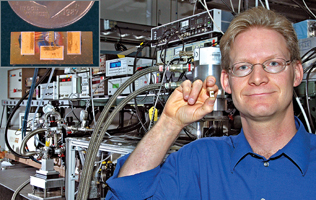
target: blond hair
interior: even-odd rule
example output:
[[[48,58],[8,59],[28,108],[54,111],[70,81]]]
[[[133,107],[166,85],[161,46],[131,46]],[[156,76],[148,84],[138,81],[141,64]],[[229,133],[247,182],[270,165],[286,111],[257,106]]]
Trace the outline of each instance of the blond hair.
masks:
[[[287,47],[290,53],[292,61],[296,60],[300,61],[300,55],[297,36],[293,27],[290,21],[283,16],[273,11],[266,9],[262,7],[255,7],[237,15],[232,21],[229,26],[229,27],[223,36],[220,41],[220,48],[222,56],[221,61],[222,69],[227,71],[232,63],[230,63],[230,53],[231,47],[237,35],[253,27],[260,27],[269,29],[274,30],[281,34],[286,39]]]

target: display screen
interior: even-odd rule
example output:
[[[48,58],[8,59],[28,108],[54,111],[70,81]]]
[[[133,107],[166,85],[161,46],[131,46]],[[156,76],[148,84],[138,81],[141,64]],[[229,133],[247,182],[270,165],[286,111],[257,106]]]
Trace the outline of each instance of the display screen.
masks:
[[[181,24],[181,28],[183,28],[189,26],[189,20],[184,20],[186,21],[183,21],[179,24]]]
[[[110,68],[122,67],[121,66],[121,61],[117,61],[119,62],[114,62],[110,63]]]
[[[200,18],[196,20],[196,24],[200,24],[203,23],[203,18]]]
[[[71,80],[71,78],[61,78],[60,81],[63,82],[70,82]]]
[[[101,82],[101,80],[96,80],[91,82],[93,83],[91,84],[97,84]]]

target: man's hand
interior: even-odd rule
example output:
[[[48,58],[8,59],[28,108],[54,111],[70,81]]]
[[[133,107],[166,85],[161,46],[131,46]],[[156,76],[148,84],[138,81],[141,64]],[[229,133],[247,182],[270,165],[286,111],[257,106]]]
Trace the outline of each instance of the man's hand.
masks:
[[[191,81],[187,80],[182,83],[171,95],[167,102],[161,117],[166,117],[173,121],[176,124],[183,127],[202,118],[207,114],[213,111],[214,104],[217,94],[219,86],[215,85],[216,79],[212,76],[208,76],[204,82],[197,80],[192,83]],[[214,91],[214,97],[210,97],[210,91]]]

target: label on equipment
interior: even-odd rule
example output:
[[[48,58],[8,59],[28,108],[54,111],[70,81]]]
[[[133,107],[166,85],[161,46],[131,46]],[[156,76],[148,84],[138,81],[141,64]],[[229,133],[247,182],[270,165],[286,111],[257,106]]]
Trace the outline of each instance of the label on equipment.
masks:
[[[35,53],[35,32],[21,32],[21,55],[34,55]]]
[[[79,31],[75,31],[71,32],[67,32],[67,55],[81,55],[81,32]]]
[[[63,51],[64,53],[64,47],[62,46],[41,46],[40,49],[40,60],[63,60],[64,58]]]
[[[200,55],[198,55],[200,60],[200,65],[211,64],[216,65],[220,65],[221,61],[221,56],[220,49],[217,47],[206,47],[204,48],[200,48]]]

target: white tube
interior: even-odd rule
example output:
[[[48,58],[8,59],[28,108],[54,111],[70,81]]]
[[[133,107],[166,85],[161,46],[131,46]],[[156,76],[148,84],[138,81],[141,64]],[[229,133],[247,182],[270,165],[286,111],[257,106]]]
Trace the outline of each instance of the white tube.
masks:
[[[259,0],[261,5],[263,6],[261,7],[264,7],[265,9],[265,7],[262,1],[260,0]]]
[[[230,0],[231,7],[233,12],[235,13],[234,7],[232,1],[233,0]]]
[[[270,10],[269,4],[268,0],[265,0],[266,5],[266,9]]]
[[[295,95],[296,96],[295,99],[299,106],[303,115],[307,126],[308,132],[312,133],[308,118],[307,117],[307,116],[303,107],[298,97]]]

